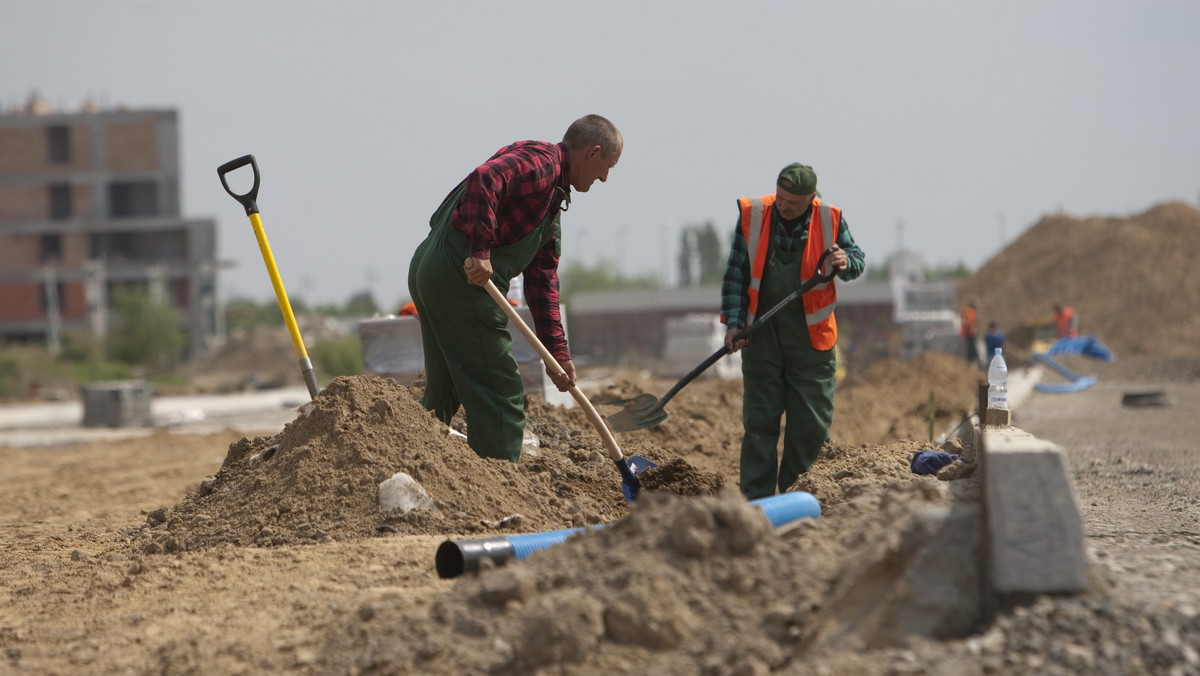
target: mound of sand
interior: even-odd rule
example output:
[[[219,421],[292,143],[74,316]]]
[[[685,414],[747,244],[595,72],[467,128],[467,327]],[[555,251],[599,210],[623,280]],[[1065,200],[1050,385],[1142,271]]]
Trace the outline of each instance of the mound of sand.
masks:
[[[686,499],[653,492],[635,504],[628,518],[608,528],[580,533],[561,545],[535,553],[522,563],[463,578],[425,612],[417,614],[401,599],[376,602],[330,630],[321,666],[335,672],[382,673],[396,669],[427,673],[534,673],[545,667],[568,673],[755,674],[782,668],[810,649],[856,643],[890,644],[915,631],[950,632],[952,627],[933,624],[912,606],[919,594],[907,585],[907,563],[936,540],[932,523],[950,512],[951,493],[935,479],[915,478],[862,493],[838,513],[773,530],[760,512],[731,490],[714,496]]]
[[[521,464],[481,458],[420,405],[410,390],[387,378],[359,376],[336,378],[276,436],[241,440],[231,446],[218,474],[206,478],[197,491],[175,506],[154,511],[137,539],[145,553],[193,550],[223,544],[266,547],[362,537],[380,533],[480,533],[497,529],[525,532],[583,526],[613,521],[627,514],[618,473],[597,436],[566,411],[543,405],[530,407],[547,415],[529,426],[542,432],[537,446],[527,446]],[[644,474],[647,489],[690,495],[716,492],[722,481],[656,449],[643,451],[662,466]],[[433,501],[437,508],[383,512],[378,485],[401,471],[413,478]]]
[[[219,472],[205,480],[179,504],[154,511],[133,536],[136,546],[148,553],[184,551],[222,545],[267,547],[367,537],[382,533],[471,535],[492,532],[534,532],[613,522],[628,514],[618,474],[600,438],[581,410],[553,407],[537,396],[528,398],[528,428],[538,444],[526,446],[521,464],[480,458],[418,403],[419,389],[404,387],[387,378],[356,376],[335,379],[276,436],[241,440],[231,446]],[[625,455],[641,455],[660,465],[641,475],[645,490],[692,496],[717,494],[724,484],[723,476],[735,476],[741,433],[741,381],[707,380],[688,387],[670,403],[668,420],[652,428],[619,436]],[[871,421],[838,434],[829,451],[836,455],[840,446],[927,436],[928,399],[907,396],[912,387],[934,392],[939,434],[968,409],[978,374],[948,355],[928,355],[908,364],[881,363],[861,380],[851,379],[839,390],[837,406],[848,419]],[[378,485],[398,473],[408,474],[424,489],[437,508],[383,512]],[[640,386],[621,380],[595,399],[601,401],[639,392]],[[894,453],[892,472],[875,475],[880,480],[908,472],[908,459]],[[816,481],[822,470],[818,467],[807,481]]]
[[[862,374],[851,372],[835,393],[835,415],[830,434],[833,441],[850,444],[887,444],[902,440],[930,440],[932,415],[932,438],[936,438],[978,409],[978,386],[986,382],[985,375],[955,355],[933,352],[925,353],[910,361],[886,360],[874,364]]]
[[[1097,217],[1082,219],[1054,214],[1044,217],[957,287],[961,306],[973,298],[978,299],[980,327],[994,320],[1007,334],[1011,346],[1027,350],[1031,342],[1030,327],[1052,321],[1054,302],[1076,307],[1082,334],[1095,334],[1100,341],[1120,355],[1200,356],[1200,316],[1194,311],[1200,304],[1200,269],[1193,263],[1200,255],[1200,211],[1186,203],[1166,203],[1129,218]]]

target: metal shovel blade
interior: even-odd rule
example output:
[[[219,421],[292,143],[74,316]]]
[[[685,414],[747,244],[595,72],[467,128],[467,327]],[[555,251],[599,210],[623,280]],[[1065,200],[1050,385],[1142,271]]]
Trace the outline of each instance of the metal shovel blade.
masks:
[[[620,461],[626,466],[621,472],[623,479],[621,489],[627,503],[632,503],[636,498],[640,490],[640,483],[637,477],[648,468],[657,467],[657,464],[642,456],[630,456]]]
[[[630,431],[647,428],[655,425],[666,419],[667,413],[660,403],[659,399],[649,394],[644,394],[630,400],[625,408],[607,418],[610,425],[616,431]]]

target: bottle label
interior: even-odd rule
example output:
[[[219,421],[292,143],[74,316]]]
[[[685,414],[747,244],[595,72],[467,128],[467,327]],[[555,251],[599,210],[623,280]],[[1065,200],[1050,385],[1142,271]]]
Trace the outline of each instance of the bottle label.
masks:
[[[1003,390],[997,391],[992,391],[996,388],[992,388],[988,393],[987,407],[990,409],[1008,410],[1008,405],[1007,392]]]

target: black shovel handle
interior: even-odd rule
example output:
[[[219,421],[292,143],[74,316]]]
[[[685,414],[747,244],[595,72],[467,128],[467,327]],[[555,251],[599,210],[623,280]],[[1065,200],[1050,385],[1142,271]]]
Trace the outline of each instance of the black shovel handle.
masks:
[[[827,258],[833,253],[833,249],[826,249],[819,258],[816,265],[816,271],[812,277],[804,282],[798,290],[794,291],[767,311],[752,324],[734,338],[734,342],[748,338],[763,323],[793,301],[817,285],[832,280],[836,272],[832,272],[827,275],[821,273]]]
[[[258,166],[252,154],[247,154],[218,166],[217,170],[220,180],[226,192],[243,205],[248,216],[259,212],[256,201],[260,183],[260,174]],[[247,193],[241,194],[235,193],[230,187],[226,178],[226,174],[249,164],[253,171],[253,185]]]
[[[786,306],[817,285],[832,280],[836,273],[832,272],[826,275],[821,272],[828,257],[833,253],[833,249],[826,249],[819,258],[816,265],[816,271],[811,278],[803,282],[800,288],[790,294],[771,308],[748,327],[734,337],[734,342],[746,339],[760,326]],[[685,376],[658,401],[655,410],[659,410],[685,386],[714,364],[729,352],[728,346],[723,345]]]

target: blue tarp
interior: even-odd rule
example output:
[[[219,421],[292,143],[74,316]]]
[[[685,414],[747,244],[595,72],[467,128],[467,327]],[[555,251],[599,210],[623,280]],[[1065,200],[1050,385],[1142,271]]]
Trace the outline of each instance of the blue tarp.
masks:
[[[1036,391],[1048,393],[1067,393],[1076,392],[1090,387],[1096,383],[1096,377],[1089,375],[1085,376],[1077,374],[1052,359],[1050,355],[1061,354],[1077,354],[1109,362],[1115,361],[1115,357],[1111,350],[1098,341],[1094,335],[1072,338],[1062,338],[1052,345],[1046,353],[1036,353],[1032,355],[1034,359],[1046,365],[1064,377],[1069,382],[1063,383],[1038,383],[1033,386]]]
[[[1051,355],[1062,354],[1079,354],[1111,363],[1116,359],[1111,350],[1098,341],[1094,335],[1089,335],[1072,338],[1061,338],[1048,349],[1047,354]]]

